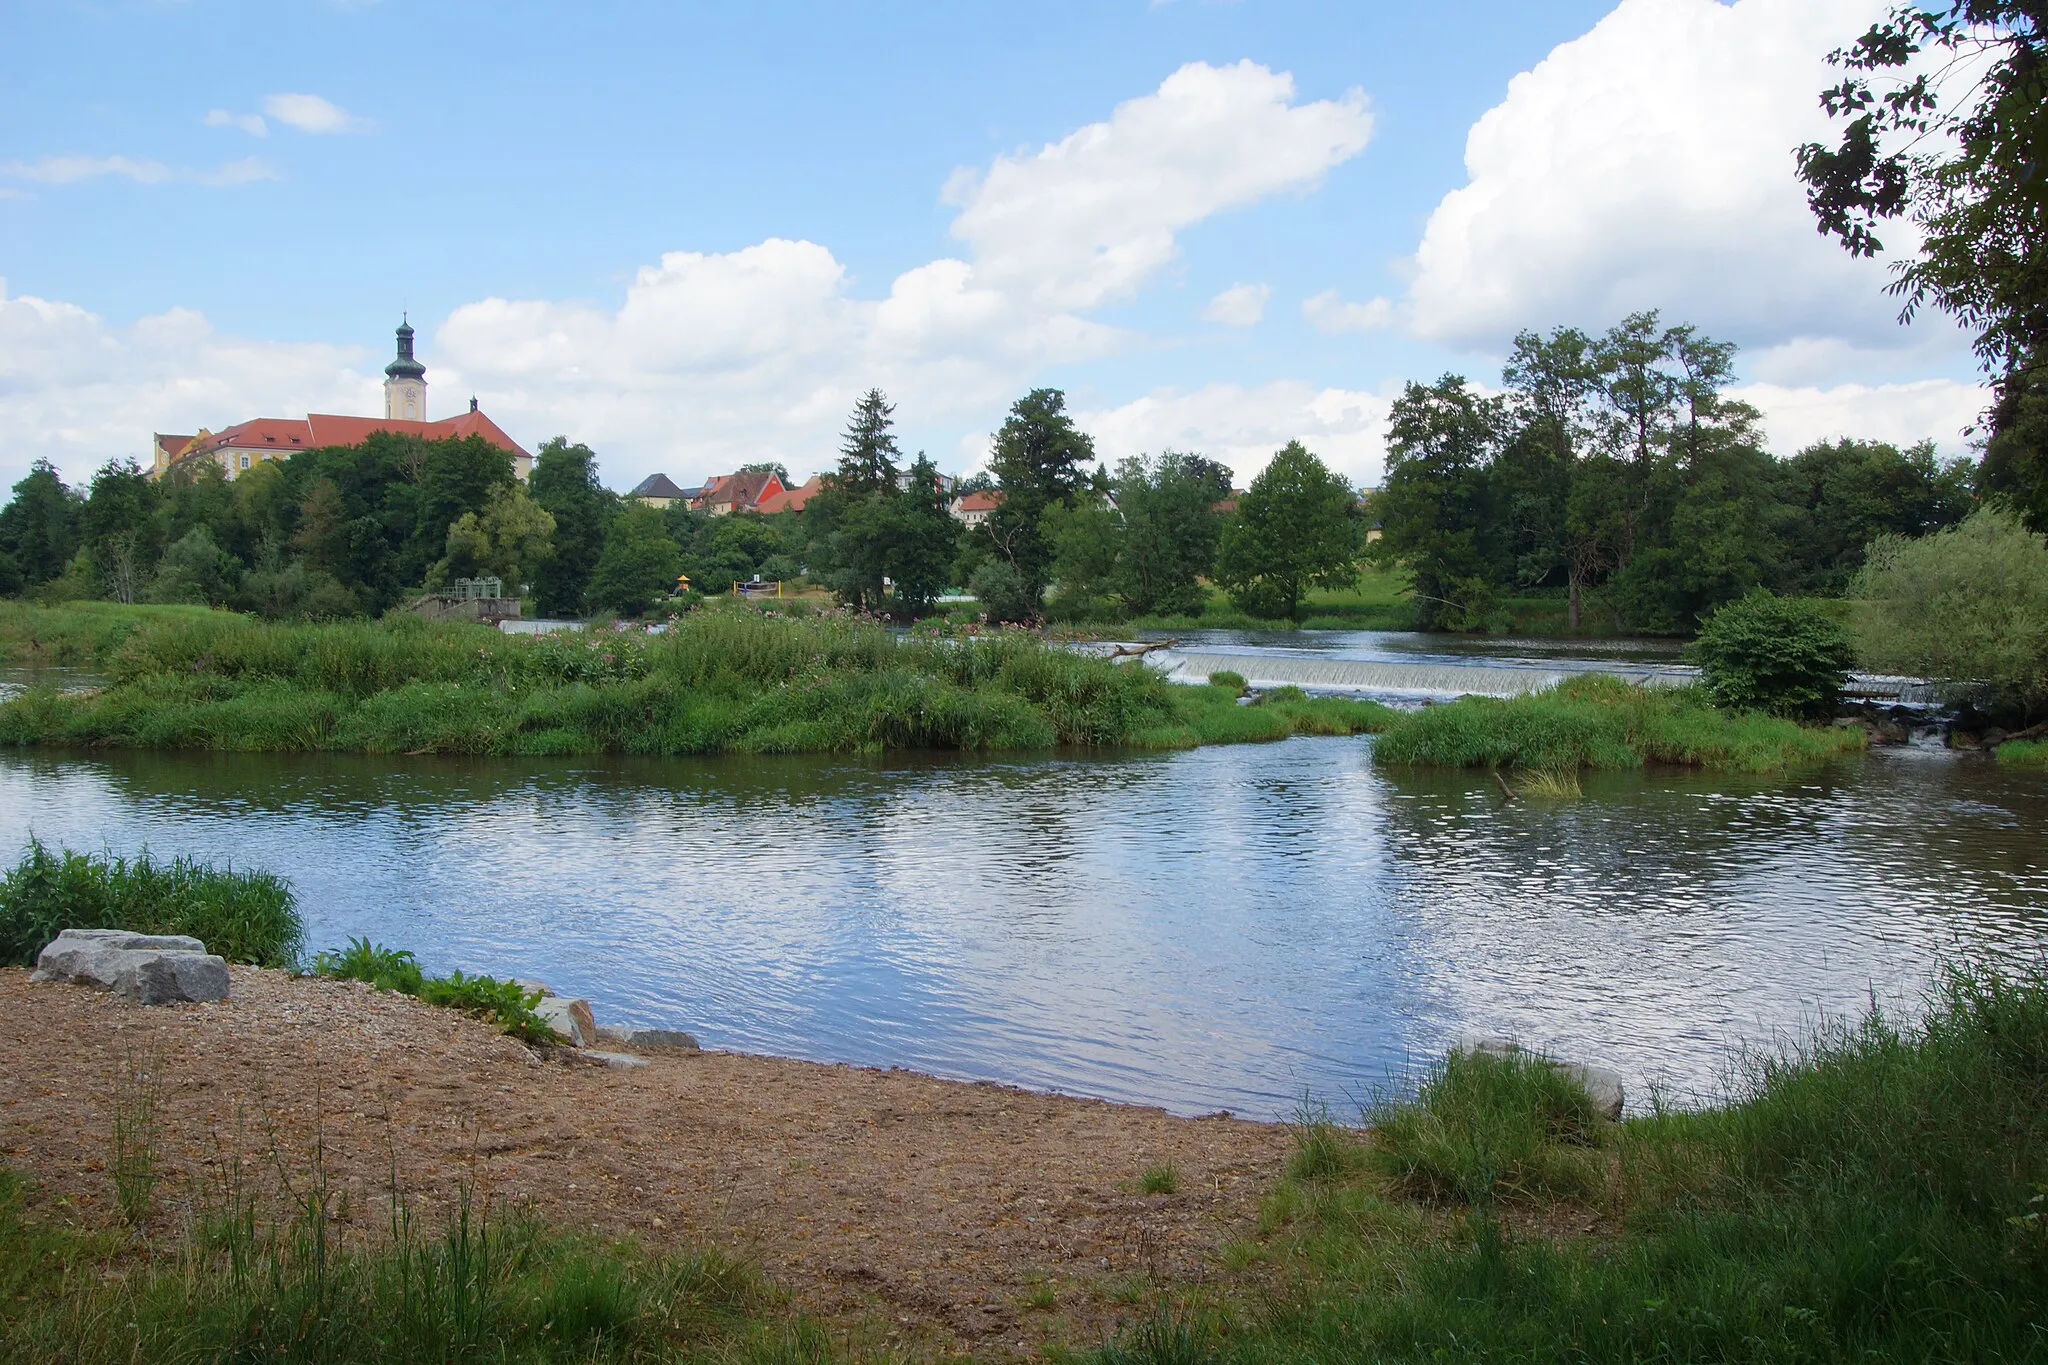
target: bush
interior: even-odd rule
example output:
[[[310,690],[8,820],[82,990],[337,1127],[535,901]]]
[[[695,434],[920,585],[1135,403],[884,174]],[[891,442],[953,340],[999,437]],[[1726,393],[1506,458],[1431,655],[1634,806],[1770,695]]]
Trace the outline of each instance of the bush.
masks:
[[[1691,653],[1702,669],[1702,683],[1718,705],[1734,710],[1759,711],[1778,716],[1814,718],[1833,712],[1855,655],[1844,628],[1810,602],[1778,597],[1761,588],[1716,610],[1705,622]]]
[[[1011,623],[1033,621],[1039,616],[1040,604],[1023,575],[1007,560],[991,557],[976,569],[968,585],[969,591],[978,601],[991,622]]]
[[[167,863],[155,862],[146,851],[133,859],[51,851],[34,838],[15,868],[0,878],[0,964],[30,966],[44,945],[65,929],[120,929],[138,933],[188,935],[202,940],[209,951],[234,962],[271,967],[292,967],[303,945],[304,928],[289,883],[265,871],[220,870],[182,857]]]
[[[1428,1200],[1480,1204],[1501,1196],[1561,1195],[1579,1198],[1597,1191],[1602,1177],[1602,1163],[1588,1151],[1605,1121],[1582,1086],[1538,1055],[1454,1052],[1425,1078],[1414,1101],[1384,1105],[1375,1116],[1371,1163],[1399,1193]]]
[[[1988,686],[1999,703],[2031,715],[2048,706],[2048,539],[2027,530],[2012,510],[1995,506],[1982,508],[1956,527],[1915,540],[1890,535],[1875,542],[1851,592],[1863,605],[1857,628],[1857,649],[1865,665],[1878,670]]]
[[[1208,683],[1213,686],[1228,688],[1236,695],[1243,696],[1248,688],[1247,680],[1238,672],[1227,670],[1219,670],[1208,675]]]
[[[354,938],[341,951],[323,951],[314,958],[313,973],[323,977],[364,982],[380,989],[411,995],[433,1006],[457,1009],[491,1023],[505,1033],[530,1043],[561,1042],[560,1036],[535,1012],[542,994],[509,980],[501,981],[487,976],[469,977],[457,970],[445,978],[427,978],[411,951],[384,948],[365,938]]]

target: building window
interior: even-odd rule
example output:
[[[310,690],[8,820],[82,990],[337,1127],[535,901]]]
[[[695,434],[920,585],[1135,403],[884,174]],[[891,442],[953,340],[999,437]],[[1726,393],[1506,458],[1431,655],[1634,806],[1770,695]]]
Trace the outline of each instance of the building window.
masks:
[[[239,464],[240,469],[247,470],[250,466],[250,457],[247,453],[240,455]]]

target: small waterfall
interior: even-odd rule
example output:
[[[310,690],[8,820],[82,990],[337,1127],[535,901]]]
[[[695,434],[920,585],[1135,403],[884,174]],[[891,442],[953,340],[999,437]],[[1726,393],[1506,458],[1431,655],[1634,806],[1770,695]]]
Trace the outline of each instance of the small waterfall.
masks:
[[[1651,671],[1577,667],[1539,668],[1430,662],[1368,661],[1267,654],[1237,654],[1160,651],[1147,659],[1173,680],[1198,684],[1214,672],[1233,671],[1255,686],[1270,687],[1289,685],[1326,690],[1448,696],[1477,695],[1505,697],[1545,689],[1579,672],[1602,671],[1642,685],[1676,685],[1690,678]]]

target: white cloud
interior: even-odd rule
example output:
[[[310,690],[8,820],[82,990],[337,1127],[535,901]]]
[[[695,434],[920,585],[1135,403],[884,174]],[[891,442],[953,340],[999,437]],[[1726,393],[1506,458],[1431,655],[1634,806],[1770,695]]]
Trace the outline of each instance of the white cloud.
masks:
[[[251,341],[218,335],[200,313],[179,308],[120,328],[77,306],[28,296],[9,297],[0,278],[0,422],[23,436],[0,459],[0,489],[13,484],[34,458],[49,458],[76,481],[113,456],[146,457],[151,431],[192,431],[258,416],[294,416],[310,411],[378,412],[378,378],[373,367],[353,368],[365,360],[362,348]]]
[[[307,93],[276,93],[264,97],[263,110],[270,118],[304,132],[316,134],[334,134],[361,130],[367,126],[366,122],[321,96]]]
[[[957,173],[947,188],[947,201],[962,207],[952,233],[970,246],[981,281],[1055,310],[1087,308],[1128,295],[1176,254],[1175,231],[1222,211],[1315,185],[1327,171],[1363,150],[1374,123],[1363,93],[1353,89],[1340,99],[1295,104],[1293,77],[1244,60],[1226,68],[1191,62],[1168,77],[1156,92],[1120,104],[1106,122],[1091,124],[1035,152],[1000,156],[983,174]]]
[[[1913,344],[1895,325],[1896,302],[1882,294],[1886,265],[1856,260],[1817,232],[1794,172],[1793,147],[1831,136],[1816,94],[1837,77],[1825,60],[1890,6],[1887,0],[1624,0],[1599,24],[1511,81],[1506,97],[1472,127],[1465,150],[1469,184],[1447,195],[1432,214],[1413,262],[1413,326],[1425,338],[1498,349],[1517,329],[1566,323],[1602,327],[1635,309],[1654,307],[1748,346],[1775,346],[1802,338],[1840,338],[1868,348]],[[1906,232],[1890,232],[1893,247],[1910,247]]]
[[[1306,299],[1302,306],[1303,317],[1316,329],[1329,335],[1349,331],[1370,331],[1389,326],[1395,319],[1395,309],[1392,301],[1379,296],[1362,303],[1344,301],[1336,290],[1328,290]]]
[[[14,161],[0,162],[0,176],[51,185],[69,185],[104,177],[126,178],[141,184],[160,184],[175,181],[212,186],[227,186],[277,178],[275,171],[258,157],[245,158],[205,171],[169,167],[160,162],[117,155],[109,156],[60,155],[44,157],[32,162]],[[6,197],[22,197],[15,193],[0,191]]]
[[[1753,383],[1730,390],[1731,396],[1753,404],[1765,413],[1766,447],[1784,458],[1815,442],[1849,437],[1890,442],[1904,447],[1929,438],[1949,457],[1968,453],[1963,430],[1977,425],[1990,400],[1990,393],[1980,386],[1944,378],[1878,385],[1840,384],[1829,387]]]
[[[1202,313],[1206,320],[1228,326],[1245,327],[1256,325],[1262,318],[1271,294],[1271,287],[1266,284],[1238,283],[1222,291],[1213,298]]]
[[[209,111],[204,117],[203,122],[206,127],[235,127],[254,137],[267,137],[268,127],[262,116],[257,114],[236,115],[227,110],[217,108]]]
[[[1127,456],[1173,449],[1200,453],[1231,467],[1236,485],[1243,488],[1288,440],[1298,440],[1356,484],[1377,484],[1384,470],[1384,433],[1391,400],[1380,394],[1281,380],[1260,385],[1214,384],[1190,391],[1165,388],[1119,406],[1076,413],[1076,422],[1094,437],[1099,455],[1112,462]]]

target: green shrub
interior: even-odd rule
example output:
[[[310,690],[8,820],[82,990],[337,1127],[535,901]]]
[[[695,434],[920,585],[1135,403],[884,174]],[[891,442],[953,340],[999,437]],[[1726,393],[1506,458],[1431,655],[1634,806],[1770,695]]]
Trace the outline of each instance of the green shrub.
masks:
[[[505,1033],[528,1043],[554,1043],[562,1040],[536,1012],[542,992],[486,976],[470,977],[455,969],[447,978],[426,978],[413,952],[376,945],[366,938],[352,938],[341,951],[321,951],[314,960],[312,973],[326,978],[360,981],[381,989],[414,996],[431,1005],[460,1010],[493,1024]]]
[[[153,860],[146,850],[133,859],[50,850],[33,837],[18,864],[0,878],[0,964],[31,966],[40,950],[63,929],[122,929],[137,933],[190,935],[204,941],[209,951],[234,962],[271,967],[292,967],[303,945],[304,929],[289,882],[265,871],[221,870],[181,857],[166,863]]]
[[[1027,622],[1036,619],[1040,613],[1039,600],[1022,574],[1006,560],[992,557],[976,568],[968,585],[969,593],[975,597],[991,622]]]
[[[407,950],[385,948],[364,938],[351,938],[340,952],[323,951],[316,955],[312,969],[313,974],[329,978],[364,982],[377,988],[417,996],[424,982],[424,976],[414,954]]]
[[[1598,1156],[1588,1151],[1605,1122],[1582,1086],[1538,1055],[1458,1051],[1437,1066],[1422,1083],[1414,1101],[1385,1104],[1373,1117],[1372,1166],[1390,1180],[1396,1192],[1429,1200],[1479,1204],[1500,1196],[1589,1195],[1599,1188],[1602,1168]]]
[[[1152,1165],[1142,1174],[1139,1181],[1139,1192],[1150,1195],[1172,1194],[1178,1191],[1180,1184],[1180,1175],[1177,1167],[1170,1161]]]
[[[2030,740],[2019,740],[2002,743],[1992,751],[1999,766],[2016,769],[2048,769],[2048,741]]]
[[[1702,683],[1717,705],[1740,711],[1759,711],[1778,716],[1813,718],[1829,715],[1837,704],[1855,654],[1843,627],[1811,602],[1777,597],[1762,588],[1717,609],[1705,621],[1690,654],[1701,666]]]
[[[1247,681],[1241,674],[1227,669],[1210,673],[1207,680],[1210,685],[1230,689],[1235,695],[1242,696],[1248,689]]]
[[[1917,539],[1886,535],[1874,543],[1851,591],[1862,606],[1856,631],[1858,651],[1865,665],[1876,670],[1988,686],[2001,704],[2029,713],[2048,706],[2048,539],[2027,529],[2013,510],[1994,505],[1982,508],[1955,527]]]

